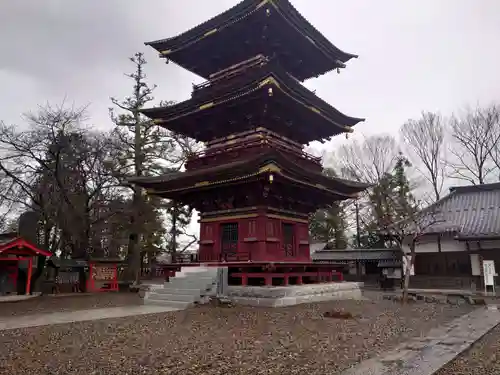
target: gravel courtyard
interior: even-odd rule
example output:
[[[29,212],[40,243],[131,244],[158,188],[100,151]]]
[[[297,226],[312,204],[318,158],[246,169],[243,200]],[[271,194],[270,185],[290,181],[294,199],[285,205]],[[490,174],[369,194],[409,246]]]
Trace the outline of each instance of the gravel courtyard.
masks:
[[[17,374],[164,374],[188,375],[207,374],[338,374],[352,364],[367,358],[412,336],[420,335],[431,328],[471,311],[471,305],[455,306],[416,303],[405,307],[391,301],[376,300],[370,301],[337,301],[275,309],[242,307],[220,308],[206,306],[170,313],[5,331],[0,331],[0,373]],[[359,317],[354,320],[343,320],[322,317],[324,313],[341,307]]]
[[[500,374],[500,326],[498,326],[473,345],[469,350],[465,352],[435,374],[436,375],[495,375]]]

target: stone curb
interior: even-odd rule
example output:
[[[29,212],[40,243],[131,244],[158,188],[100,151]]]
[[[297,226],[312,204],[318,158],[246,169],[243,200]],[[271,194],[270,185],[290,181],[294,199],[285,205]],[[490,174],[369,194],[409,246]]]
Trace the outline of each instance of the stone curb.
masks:
[[[481,297],[475,297],[468,295],[444,295],[436,296],[419,294],[413,293],[409,293],[408,298],[410,302],[422,301],[428,303],[448,304],[457,305],[463,304],[476,305],[485,305],[487,304],[485,299]],[[390,300],[400,302],[402,301],[402,294],[387,294],[382,296],[384,300]]]
[[[489,308],[479,308],[474,311],[458,318],[449,323],[430,330],[426,337],[414,338],[405,343],[399,345],[394,349],[379,356],[362,362],[354,367],[343,372],[342,375],[432,375],[469,348],[500,323],[500,313],[497,309]]]

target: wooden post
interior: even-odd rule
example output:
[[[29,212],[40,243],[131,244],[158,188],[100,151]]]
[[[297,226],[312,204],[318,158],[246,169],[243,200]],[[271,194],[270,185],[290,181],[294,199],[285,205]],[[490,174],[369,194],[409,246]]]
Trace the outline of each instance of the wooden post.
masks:
[[[28,269],[27,274],[26,291],[26,295],[30,295],[31,288],[30,288],[32,273],[33,259],[31,256],[28,260]]]
[[[119,291],[118,274],[118,264],[115,264],[114,267],[114,277],[112,286],[114,291]]]
[[[95,291],[94,290],[93,273],[93,263],[91,262],[89,262],[89,272],[88,285],[87,290],[91,292]]]
[[[217,270],[217,279],[216,294],[218,298],[222,298],[227,297],[228,281],[228,268],[226,267],[218,267]]]

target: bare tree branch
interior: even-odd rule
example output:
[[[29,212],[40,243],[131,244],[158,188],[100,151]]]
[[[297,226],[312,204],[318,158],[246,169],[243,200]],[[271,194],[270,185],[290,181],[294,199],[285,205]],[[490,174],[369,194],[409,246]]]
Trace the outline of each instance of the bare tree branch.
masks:
[[[448,164],[451,169],[451,173],[450,177],[467,181],[473,184],[483,184],[491,180],[493,172],[498,168],[495,164],[498,160],[496,158],[500,136],[500,107],[497,105],[492,105],[488,107],[472,109],[468,108],[461,116],[452,116],[450,124],[450,129],[453,141],[450,147],[450,153],[453,155],[455,160],[448,160]]]
[[[400,130],[404,144],[409,151],[410,156],[414,156],[418,164],[422,164],[422,169],[416,167],[426,179],[431,184],[434,196],[434,200],[439,200],[445,178],[445,163],[442,162],[444,158],[444,126],[442,117],[438,114],[427,112],[423,112],[421,118],[417,120],[410,120],[402,126]]]

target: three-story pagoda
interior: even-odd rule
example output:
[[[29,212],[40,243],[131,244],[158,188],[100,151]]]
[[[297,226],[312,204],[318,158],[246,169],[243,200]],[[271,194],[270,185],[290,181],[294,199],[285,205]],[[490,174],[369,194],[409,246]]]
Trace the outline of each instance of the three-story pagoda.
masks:
[[[147,109],[142,112],[161,126],[204,143],[206,147],[202,153],[190,157],[186,164],[186,171],[155,177],[136,178],[130,181],[146,189],[148,193],[181,202],[198,210],[200,214],[200,235],[199,260],[203,262],[219,261],[286,262],[310,262],[308,219],[312,212],[333,202],[356,197],[368,185],[322,175],[321,160],[304,152],[304,145],[315,140],[326,140],[333,136],[352,131],[352,127],[363,120],[343,114],[302,86],[300,82],[336,69],[343,69],[347,61],[356,56],[342,51],[327,40],[286,0],[244,0],[229,10],[175,37],[147,43],[158,51],[161,56],[206,79],[205,83],[194,87],[191,99],[169,107]]]

